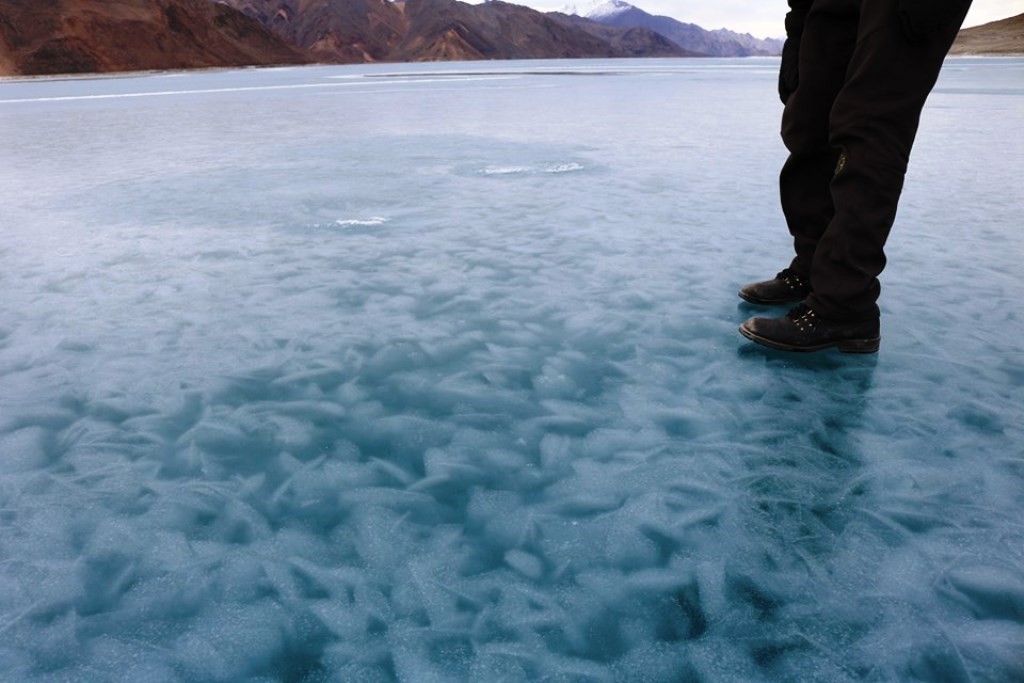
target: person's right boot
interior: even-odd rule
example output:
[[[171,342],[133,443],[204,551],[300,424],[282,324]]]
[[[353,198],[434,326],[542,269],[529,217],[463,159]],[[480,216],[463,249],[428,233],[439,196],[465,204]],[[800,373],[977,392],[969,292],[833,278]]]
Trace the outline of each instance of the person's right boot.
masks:
[[[787,267],[770,280],[746,284],[738,293],[739,297],[750,303],[761,305],[777,305],[798,303],[804,301],[812,291],[809,278],[800,275],[791,269]]]
[[[846,322],[829,320],[820,316],[806,304],[802,303],[783,316],[776,318],[755,317],[744,322],[739,330],[744,337],[759,344],[784,351],[817,351],[834,347],[844,353],[877,353],[880,342],[880,326],[878,318]]]

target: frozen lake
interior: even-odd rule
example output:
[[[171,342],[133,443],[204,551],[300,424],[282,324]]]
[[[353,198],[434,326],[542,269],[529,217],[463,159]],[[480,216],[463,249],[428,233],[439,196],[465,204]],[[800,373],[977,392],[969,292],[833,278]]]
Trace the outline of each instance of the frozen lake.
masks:
[[[1024,681],[1024,142],[1024,59],[950,59],[925,112],[883,280],[882,348],[877,357],[781,354],[748,344],[736,329],[752,312],[734,293],[789,263],[789,246],[775,192],[783,156],[774,60],[751,59],[485,63],[246,70],[84,80],[0,82],[0,681],[583,681],[924,681]]]

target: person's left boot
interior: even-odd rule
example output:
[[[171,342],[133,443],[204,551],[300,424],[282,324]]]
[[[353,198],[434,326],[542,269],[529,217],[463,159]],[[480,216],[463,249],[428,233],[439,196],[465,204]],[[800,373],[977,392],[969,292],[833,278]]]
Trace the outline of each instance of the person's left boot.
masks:
[[[800,304],[782,317],[776,318],[754,317],[743,323],[738,330],[751,341],[773,348],[788,351],[815,351],[837,347],[842,353],[874,353],[878,351],[880,342],[880,324],[877,318],[854,322],[831,321],[823,318],[805,304]]]

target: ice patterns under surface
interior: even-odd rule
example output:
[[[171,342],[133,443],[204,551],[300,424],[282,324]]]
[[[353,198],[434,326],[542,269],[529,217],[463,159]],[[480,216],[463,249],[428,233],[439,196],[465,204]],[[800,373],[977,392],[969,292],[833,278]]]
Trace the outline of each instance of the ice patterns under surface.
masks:
[[[0,679],[7,681],[1024,681],[1024,495],[1022,270],[1024,60],[950,60],[925,113],[883,284],[883,347],[877,358],[779,355],[745,343],[735,327],[754,310],[738,305],[737,287],[785,266],[790,250],[774,191],[781,160],[774,61],[642,61],[309,68],[0,84]]]

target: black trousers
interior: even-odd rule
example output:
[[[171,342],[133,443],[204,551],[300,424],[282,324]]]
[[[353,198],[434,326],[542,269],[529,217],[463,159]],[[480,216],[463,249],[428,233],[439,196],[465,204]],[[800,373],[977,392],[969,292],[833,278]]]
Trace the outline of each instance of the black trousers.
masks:
[[[806,303],[823,317],[839,320],[860,320],[878,316],[879,276],[885,265],[884,246],[896,216],[897,207],[922,108],[937,79],[945,57],[967,12],[920,40],[912,41],[903,32],[896,0],[816,0],[807,15],[799,45],[799,81],[796,90],[788,97],[782,120],[782,137],[790,155],[780,174],[781,203],[797,253],[790,267],[810,279],[813,291]]]

